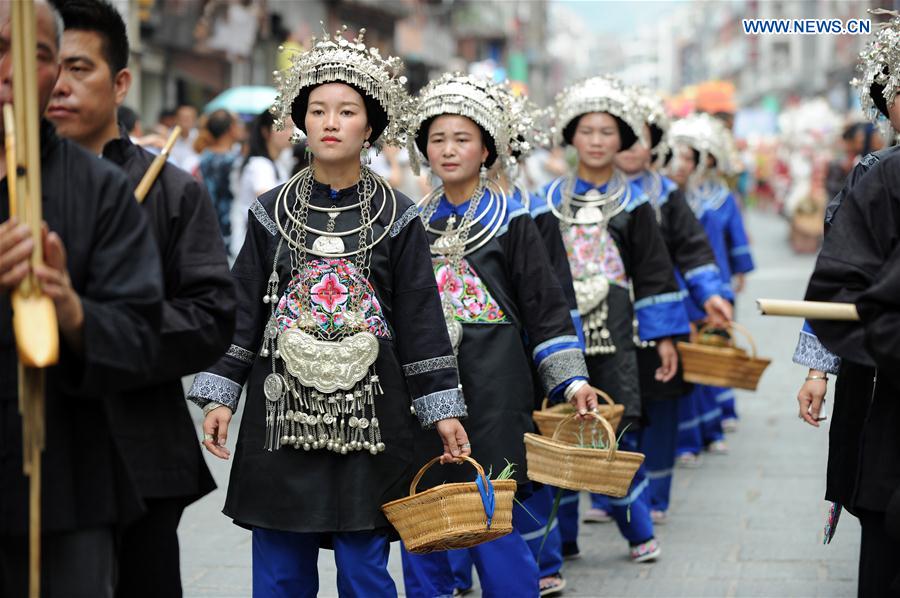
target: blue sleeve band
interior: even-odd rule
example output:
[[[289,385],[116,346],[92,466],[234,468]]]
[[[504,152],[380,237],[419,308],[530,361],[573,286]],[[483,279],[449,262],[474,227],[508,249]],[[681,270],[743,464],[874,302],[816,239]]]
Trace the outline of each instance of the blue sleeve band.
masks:
[[[551,404],[563,402],[565,398],[565,389],[572,383],[578,380],[583,380],[587,382],[589,378],[582,376],[574,376],[566,380],[554,387],[548,394],[548,399]]]
[[[746,273],[752,271],[754,268],[754,264],[749,246],[744,245],[742,246],[732,248],[729,254],[729,260],[733,273]]]
[[[673,296],[673,298],[665,301],[648,301],[654,297],[645,298],[635,304],[635,310],[638,323],[638,329],[641,340],[646,341],[667,337],[689,334],[690,330],[688,316],[682,300],[684,295],[680,293],[667,293],[666,296]],[[665,296],[660,295],[655,297],[660,298]]]
[[[707,300],[714,295],[720,294],[721,284],[720,273],[718,267],[712,264],[693,269],[685,273],[684,277],[692,299],[700,306],[704,305]]]

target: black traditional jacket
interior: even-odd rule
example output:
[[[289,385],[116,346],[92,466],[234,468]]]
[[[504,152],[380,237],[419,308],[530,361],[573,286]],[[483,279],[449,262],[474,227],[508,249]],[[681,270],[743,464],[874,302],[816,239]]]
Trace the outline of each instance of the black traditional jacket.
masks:
[[[810,300],[854,303],[860,314],[862,322],[834,322],[815,320],[809,322],[820,341],[841,360],[835,392],[835,402],[830,433],[827,498],[841,503],[850,509],[885,510],[892,494],[900,485],[900,404],[897,400],[900,384],[897,374],[898,318],[896,309],[899,286],[898,265],[900,252],[900,154],[894,153],[879,161],[847,194],[833,218],[805,297]]]
[[[328,532],[390,529],[380,505],[407,494],[412,477],[428,455],[413,454],[414,432],[444,418],[465,416],[466,409],[434,279],[425,232],[412,201],[396,193],[396,204],[379,191],[371,200],[371,215],[378,214],[369,239],[385,238],[373,247],[368,271],[358,271],[353,258],[309,258],[305,265],[294,264],[278,226],[286,227],[289,218],[283,204],[275,204],[282,185],[263,195],[250,209],[247,237],[231,271],[237,283],[238,309],[236,330],[228,353],[195,380],[188,397],[201,405],[213,400],[237,410],[243,386],[247,390],[224,512],[240,525],[301,532]],[[260,350],[267,324],[284,331],[300,328],[300,317],[311,314],[323,330],[337,331],[348,322],[344,317],[356,309],[351,301],[355,288],[362,291],[365,328],[378,339],[379,350],[374,366],[384,393],[374,399],[385,451],[376,455],[361,450],[342,455],[322,448],[307,450],[289,445],[266,451],[267,402],[263,384],[273,369],[272,355],[266,356]],[[324,231],[329,219],[325,210],[333,205],[339,211],[334,230],[351,230],[359,225],[361,217],[356,186],[338,191],[314,182],[310,203],[323,211],[309,210],[308,225]],[[278,283],[274,317],[267,288],[274,265]],[[358,248],[358,234],[344,236],[347,252]],[[305,241],[311,248],[317,237],[311,232]],[[418,419],[410,415],[414,406]]]
[[[161,256],[165,295],[160,329],[160,349],[149,380],[111,401],[109,407],[115,438],[143,497],[176,497],[197,498],[214,489],[215,484],[204,462],[196,431],[184,400],[181,377],[200,371],[215,362],[228,349],[234,329],[236,302],[234,284],[228,267],[225,249],[218,231],[217,216],[204,185],[172,164],[165,164],[141,206],[153,232]],[[155,157],[123,136],[106,144],[102,155],[124,169],[133,189],[137,186]]]
[[[46,532],[76,530],[124,523],[139,513],[140,501],[114,443],[107,405],[109,396],[153,375],[163,294],[159,254],[146,221],[134,199],[129,182],[119,169],[68,141],[59,139],[48,122],[41,127],[41,153],[43,216],[51,230],[59,233],[65,246],[72,285],[81,298],[84,311],[83,354],[76,354],[61,337],[59,364],[47,370],[46,405],[46,448],[43,454],[42,529]],[[17,401],[17,361],[9,296],[0,294],[0,500],[0,534],[24,533],[27,528],[27,481],[22,472],[22,430]],[[7,185],[0,185],[0,221],[9,217]]]

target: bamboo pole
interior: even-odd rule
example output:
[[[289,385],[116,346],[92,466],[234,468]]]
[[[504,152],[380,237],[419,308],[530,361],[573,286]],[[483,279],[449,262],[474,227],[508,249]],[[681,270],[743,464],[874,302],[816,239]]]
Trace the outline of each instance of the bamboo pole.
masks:
[[[44,368],[58,362],[59,340],[55,307],[51,299],[42,293],[34,274],[34,268],[43,262],[41,173],[39,129],[41,116],[38,94],[36,55],[37,49],[37,34],[33,0],[16,0],[11,3],[11,16],[14,108],[8,105],[3,106],[10,213],[29,226],[34,242],[34,249],[30,257],[31,270],[25,280],[11,295],[13,325],[18,351],[18,380],[19,408],[22,418],[23,452],[23,469],[29,480],[29,598],[40,598],[41,502],[41,456],[45,443],[44,413],[45,379]]]
[[[166,162],[173,146],[181,132],[180,126],[176,125],[173,129],[165,145],[162,150],[153,161],[136,188],[134,194],[139,204],[143,202],[146,196]]]
[[[848,303],[838,303],[768,299],[757,299],[757,305],[763,315],[798,317],[815,320],[852,321],[856,321],[860,319],[855,305]]]

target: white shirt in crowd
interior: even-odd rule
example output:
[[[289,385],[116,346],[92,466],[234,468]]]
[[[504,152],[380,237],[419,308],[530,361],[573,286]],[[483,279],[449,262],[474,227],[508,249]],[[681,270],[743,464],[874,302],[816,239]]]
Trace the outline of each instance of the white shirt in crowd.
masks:
[[[272,161],[268,157],[255,156],[250,158],[244,168],[240,170],[241,161],[237,162],[238,173],[237,185],[232,185],[236,192],[231,208],[231,245],[229,249],[232,257],[236,257],[244,242],[247,230],[248,216],[248,211],[260,195],[287,181],[289,173],[282,163]]]

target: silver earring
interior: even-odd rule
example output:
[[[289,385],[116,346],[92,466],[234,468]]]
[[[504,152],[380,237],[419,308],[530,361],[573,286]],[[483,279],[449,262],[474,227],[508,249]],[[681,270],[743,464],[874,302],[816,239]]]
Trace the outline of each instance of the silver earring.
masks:
[[[482,163],[479,174],[480,178],[481,184],[484,185],[487,179],[487,177],[488,171],[484,163]]]
[[[366,167],[370,165],[371,161],[369,151],[370,145],[370,141],[365,141],[362,148],[360,152],[360,162],[362,166]]]

